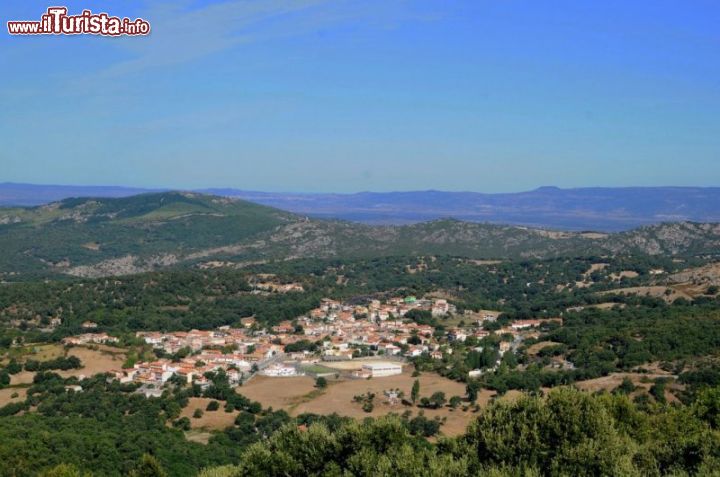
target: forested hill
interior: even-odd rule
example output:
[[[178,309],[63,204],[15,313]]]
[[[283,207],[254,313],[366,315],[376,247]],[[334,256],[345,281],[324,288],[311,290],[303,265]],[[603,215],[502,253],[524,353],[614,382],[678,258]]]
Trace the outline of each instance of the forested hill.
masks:
[[[523,258],[631,253],[680,255],[693,254],[715,254],[720,252],[720,224],[677,223],[646,227],[627,232],[610,234],[552,231],[522,227],[461,222],[456,220],[440,220],[404,226],[373,226],[347,222],[313,219],[244,201],[194,193],[164,192],[120,198],[75,198],[31,208],[0,209],[0,280],[11,281],[64,275],[103,276],[141,272],[180,264],[214,266],[231,264],[236,266],[265,260],[310,257],[370,257],[392,255],[457,255],[480,259]]]
[[[449,216],[466,222],[508,224],[578,231],[589,229],[607,232],[627,231],[637,227],[673,221],[720,222],[720,187],[600,187],[578,188],[540,187],[534,190],[509,193],[490,193],[429,190],[418,191],[341,193],[293,193],[252,191],[227,188],[195,190],[198,192],[245,200],[317,218],[336,219],[376,225],[398,225],[425,222]],[[111,186],[73,186],[0,183],[0,206],[37,206],[71,197],[121,197],[161,191]]]

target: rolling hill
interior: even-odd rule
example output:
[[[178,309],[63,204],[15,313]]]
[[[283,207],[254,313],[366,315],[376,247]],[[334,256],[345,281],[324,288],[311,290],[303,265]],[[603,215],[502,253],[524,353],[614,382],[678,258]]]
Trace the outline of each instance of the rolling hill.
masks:
[[[513,193],[488,194],[475,192],[421,191],[343,194],[274,193],[249,191],[234,189],[204,189],[197,192],[241,199],[316,218],[337,219],[376,225],[402,225],[449,218],[470,222],[510,224],[580,231],[589,229],[606,232],[626,231],[640,226],[671,222],[691,221],[698,222],[720,222],[720,187],[658,187],[588,188],[561,189],[556,187],[541,187],[535,190]],[[36,206],[73,197],[122,197],[158,191],[119,187],[42,185],[3,183],[0,187],[0,206]]]
[[[41,277],[74,276],[107,276],[134,273],[177,265],[194,265],[207,262],[232,262],[235,266],[261,261],[310,257],[370,257],[390,255],[450,254],[478,258],[535,258],[561,256],[635,253],[680,255],[701,253],[716,254],[720,249],[720,225],[674,222],[615,234],[563,232],[517,226],[473,223],[445,219],[402,226],[368,225],[335,220],[314,219],[237,199],[186,192],[162,192],[119,198],[73,198],[37,207],[0,209],[0,279],[10,281]]]

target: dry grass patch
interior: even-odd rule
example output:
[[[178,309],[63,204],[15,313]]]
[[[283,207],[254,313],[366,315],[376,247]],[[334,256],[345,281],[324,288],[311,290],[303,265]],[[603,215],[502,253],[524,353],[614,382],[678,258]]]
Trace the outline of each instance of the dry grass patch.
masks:
[[[673,302],[679,298],[684,298],[692,301],[692,296],[675,287],[659,286],[639,286],[637,287],[629,287],[610,290],[599,292],[600,295],[616,294],[621,295],[630,295],[645,296],[662,299],[669,303]]]
[[[665,372],[659,373],[613,373],[607,376],[584,381],[576,382],[575,387],[581,390],[591,392],[605,391],[610,392],[619,387],[625,378],[629,378],[637,389],[629,395],[634,398],[637,394],[647,393],[653,385],[656,378],[673,378],[673,376]],[[682,385],[672,381],[667,383],[665,391],[665,397],[668,402],[678,402],[679,400],[673,392],[683,389]]]
[[[42,353],[27,355],[25,359],[31,359],[39,361],[45,361],[62,356],[76,356],[81,360],[83,367],[79,369],[63,370],[56,370],[52,371],[65,378],[73,376],[78,377],[89,377],[100,373],[104,373],[120,369],[126,358],[126,351],[121,349],[104,346],[93,349],[78,346],[70,348],[66,354],[64,348],[58,345],[54,345],[53,350]],[[15,375],[11,376],[11,385],[22,384],[32,384],[35,374],[34,372],[23,371]],[[57,349],[61,351],[57,355]]]
[[[629,270],[628,270],[617,272],[610,274],[610,278],[615,281],[619,281],[623,278],[635,278],[639,276],[637,272]]]
[[[541,350],[546,347],[562,344],[557,342],[551,341],[542,341],[532,345],[527,348],[527,355],[535,355]]]
[[[236,417],[240,411],[225,412],[224,407],[224,403],[220,402],[220,408],[216,411],[206,411],[207,404],[214,399],[207,398],[191,397],[187,405],[182,411],[180,417],[186,417],[190,419],[192,429],[221,430],[233,425]],[[200,408],[203,412],[202,417],[198,418],[192,417],[196,410]],[[202,437],[201,433],[194,436],[198,438]]]
[[[10,403],[21,402],[26,398],[27,392],[27,388],[6,388],[4,389],[0,389],[0,407],[4,406]],[[11,397],[15,394],[18,395],[15,397]]]
[[[327,388],[321,390],[314,387],[314,380],[308,377],[274,378],[258,376],[236,391],[249,398],[258,401],[265,407],[271,406],[275,409],[283,409],[294,416],[304,413],[327,414],[336,413],[340,415],[361,419],[367,417],[378,417],[393,413],[401,414],[409,409],[415,416],[421,409],[416,407],[407,407],[399,403],[390,405],[383,394],[384,390],[399,388],[409,397],[413,383],[417,378],[420,382],[420,396],[429,396],[437,391],[443,391],[448,399],[454,395],[465,396],[465,385],[442,377],[432,373],[425,373],[414,379],[409,371],[400,375],[369,379],[352,379],[330,380]],[[456,435],[464,432],[468,424],[475,414],[470,411],[464,411],[460,408],[452,410],[448,407],[440,409],[427,409],[423,410],[426,417],[431,418],[435,417],[446,418],[446,423],[440,430],[447,435]],[[354,402],[353,397],[368,392],[375,393],[373,412],[363,412],[361,404]],[[479,393],[478,404],[482,406],[487,404],[495,393],[488,390],[484,390]]]

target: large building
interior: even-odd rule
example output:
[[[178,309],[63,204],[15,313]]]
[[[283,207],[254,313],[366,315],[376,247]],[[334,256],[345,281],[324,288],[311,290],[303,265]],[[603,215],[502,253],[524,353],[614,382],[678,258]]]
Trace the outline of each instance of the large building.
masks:
[[[400,364],[390,363],[366,363],[368,364],[363,364],[362,368],[363,374],[367,373],[369,376],[376,377],[382,377],[387,376],[398,375],[402,373],[402,367]]]

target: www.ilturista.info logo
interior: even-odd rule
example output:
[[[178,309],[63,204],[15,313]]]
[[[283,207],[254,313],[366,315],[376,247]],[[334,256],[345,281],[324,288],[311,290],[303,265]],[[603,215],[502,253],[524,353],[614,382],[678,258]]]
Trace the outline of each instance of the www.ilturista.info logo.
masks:
[[[137,35],[149,35],[150,29],[150,23],[141,18],[133,19],[110,16],[106,13],[93,13],[89,10],[84,10],[78,15],[67,15],[68,7],[49,7],[46,13],[42,15],[40,21],[7,21],[8,33],[14,35],[70,35],[87,34],[108,36]]]

